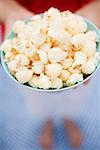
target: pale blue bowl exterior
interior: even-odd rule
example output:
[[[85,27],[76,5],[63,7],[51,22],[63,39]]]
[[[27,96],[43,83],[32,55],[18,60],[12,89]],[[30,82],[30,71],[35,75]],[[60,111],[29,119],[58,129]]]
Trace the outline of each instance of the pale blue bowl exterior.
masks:
[[[2,50],[1,53],[1,59],[2,65],[5,71],[12,80],[13,80],[17,83],[24,86],[29,89],[32,90],[46,92],[59,92],[73,88],[74,88],[80,85],[84,82],[91,78],[97,71],[100,67],[100,61],[99,64],[94,72],[83,81],[74,85],[69,87],[65,87],[60,89],[54,89],[50,90],[52,89],[48,90],[41,89],[30,87],[30,86],[19,83],[10,73],[6,63],[5,64],[4,58],[4,54]],[[99,38],[98,39],[98,44],[99,42],[97,50],[98,51],[100,52],[100,31],[96,26],[86,19],[85,20],[88,26],[89,31],[90,30],[95,30]],[[8,36],[7,35],[7,40],[9,38],[13,38],[15,36],[13,32],[10,32]]]

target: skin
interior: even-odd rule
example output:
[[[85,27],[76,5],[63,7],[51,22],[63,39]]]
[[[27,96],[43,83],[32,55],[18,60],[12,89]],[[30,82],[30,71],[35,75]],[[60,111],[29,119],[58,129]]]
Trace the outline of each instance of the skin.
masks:
[[[100,28],[100,0],[93,0],[93,1],[89,3],[85,6],[78,10],[76,13],[88,19],[92,22],[99,28]]]
[[[0,0],[0,22],[5,24],[5,35],[9,32],[14,21],[21,19],[23,19],[30,16],[30,17],[33,16],[33,13],[29,11],[25,8],[19,4],[14,0]],[[69,120],[65,118],[63,119],[64,125],[65,130],[69,137],[69,140],[71,144],[74,148],[78,148],[81,144],[83,140],[83,135],[79,128],[74,121]],[[85,17],[92,21],[99,27],[100,27],[100,16],[99,18],[100,10],[100,0],[95,0],[91,2],[77,11],[76,13]],[[52,119],[48,119],[46,123],[44,124],[43,129],[41,133],[39,141],[40,141],[41,146],[45,149],[51,149],[53,144],[53,136],[54,132],[53,123]],[[89,81],[88,81],[84,83],[87,84],[88,84]]]

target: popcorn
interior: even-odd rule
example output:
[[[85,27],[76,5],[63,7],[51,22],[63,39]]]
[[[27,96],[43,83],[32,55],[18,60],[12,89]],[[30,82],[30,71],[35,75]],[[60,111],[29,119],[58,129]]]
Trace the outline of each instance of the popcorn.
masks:
[[[71,42],[76,48],[77,49],[82,51],[89,57],[94,55],[96,51],[96,43],[94,41],[90,40],[85,36],[87,35],[82,34],[78,34],[74,36],[73,36],[71,40]]]
[[[33,87],[38,88],[38,84],[39,78],[37,75],[33,75],[31,79],[29,80],[28,84]]]
[[[33,65],[32,69],[34,73],[39,74],[43,73],[44,69],[44,66],[42,62],[34,62]]]
[[[95,65],[97,67],[99,63],[100,59],[100,53],[98,52],[96,52],[94,56],[90,57],[88,60],[92,61]]]
[[[75,67],[79,65],[84,65],[85,64],[87,60],[87,56],[82,52],[78,51],[79,52],[75,52],[74,59],[74,61],[72,67]]]
[[[20,54],[18,54],[15,58],[16,64],[18,64],[20,66],[25,66],[29,65],[29,58],[27,56]]]
[[[24,33],[24,38],[28,40],[32,38],[33,36],[34,29],[32,28],[33,27],[27,24],[24,28],[23,32],[21,33]]]
[[[40,15],[35,15],[31,18],[27,19],[27,21],[16,21],[13,26],[13,32],[15,33],[15,37],[5,40],[0,48],[4,51],[4,57],[5,61],[8,66],[9,72],[21,83],[26,83],[30,86],[35,88],[48,89],[58,89],[66,86],[70,86],[78,83],[83,81],[83,75],[89,75],[93,73],[98,65],[100,60],[100,53],[96,51],[96,45],[98,41],[98,37],[96,32],[92,30],[88,31],[87,24],[82,17],[72,13],[69,11],[60,12],[59,10],[54,8],[50,8],[49,10],[45,12],[42,16]]]
[[[39,30],[38,32],[34,31],[34,33],[31,39],[31,40],[34,44],[38,46],[42,45],[45,41],[46,40],[46,36],[45,35],[41,36]]]
[[[96,66],[93,61],[94,60],[88,60],[86,64],[84,66],[82,70],[82,73],[86,74],[90,74],[93,73],[96,67]]]
[[[66,69],[72,66],[73,62],[73,59],[71,58],[67,58],[61,62],[62,65],[64,69]]]
[[[87,41],[86,43],[85,41],[83,48],[81,50],[88,56],[86,57],[90,57],[93,56],[96,52],[96,43],[92,41]]]
[[[25,50],[27,51],[24,52],[26,56],[32,58],[35,54],[36,56],[37,48],[34,44],[33,46],[30,46],[32,47]]]
[[[63,86],[62,80],[60,78],[56,78],[52,83],[51,87],[57,89],[64,87]]]
[[[64,26],[60,12],[60,11],[54,8],[50,8],[46,14],[45,15],[45,16],[48,20],[49,22],[49,26],[48,24],[49,28],[55,29],[59,28],[57,29],[63,29],[64,27]]]
[[[62,80],[63,81],[65,81],[69,79],[71,74],[68,70],[62,70],[60,77]]]
[[[81,67],[77,68],[79,69],[71,67],[67,69],[69,70],[68,71],[72,74],[76,73],[80,73]]]
[[[69,80],[66,81],[66,84],[69,86],[74,85],[74,84],[82,81],[83,79],[83,75],[78,73],[75,73],[71,75]]]
[[[14,53],[7,51],[5,55],[5,61],[8,63],[13,60],[14,60],[16,55]]]
[[[47,89],[51,88],[51,81],[50,81],[48,76],[43,74],[41,74],[39,78],[38,85],[39,88]]]
[[[14,37],[11,41],[11,46],[12,48],[17,50],[17,49],[20,44],[20,40],[19,39],[15,37],[15,39]]]
[[[17,70],[17,64],[15,60],[13,60],[8,63],[8,67],[10,71],[10,72],[15,73]]]
[[[14,45],[15,42],[15,45],[16,46],[11,46],[16,49],[17,52],[22,54],[26,53],[26,51],[31,49],[33,46],[31,42],[31,41],[24,39],[18,40],[20,39],[13,41],[14,42],[13,45]]]
[[[19,40],[26,39],[24,32],[21,32],[17,34],[17,36]]]
[[[65,30],[59,29],[60,30],[56,29],[56,30],[51,28],[50,30],[49,28],[48,35],[49,36],[53,38],[57,41],[58,41],[58,42],[61,47],[61,48],[65,49],[69,49],[68,48],[70,44],[70,41],[71,37],[69,33]]]
[[[79,19],[70,19],[66,21],[66,28],[68,32],[72,35],[74,35],[80,33],[84,33],[87,29],[87,24],[83,21]]]
[[[28,69],[23,69],[25,70],[19,70],[15,75],[16,79],[21,83],[27,83],[32,77],[33,71]]]
[[[34,15],[31,19],[32,22],[33,20],[33,25],[36,20],[36,22],[41,20],[42,17],[41,16],[37,14],[38,15]]]
[[[34,15],[34,17],[32,17],[31,21],[26,24],[29,25],[31,28],[32,26],[32,29],[36,32],[40,31],[42,24],[42,19],[40,15]],[[33,32],[32,31],[32,33],[33,33]]]
[[[39,55],[37,53],[34,55],[33,56],[31,59],[31,60],[34,64],[34,62],[39,62],[40,60]]]
[[[58,9],[51,7],[48,11],[47,13],[49,17],[50,16],[54,18],[58,17],[59,15],[60,17],[60,11]]]
[[[16,21],[13,26],[13,30],[12,28],[13,32],[14,32],[18,34],[18,33],[22,32],[25,26],[25,25],[24,21]]]
[[[48,53],[48,57],[50,61],[50,62],[55,63],[60,62],[66,58],[67,56],[67,52],[62,51],[59,47],[55,47],[51,49],[50,49]]]
[[[89,40],[96,42],[97,38],[97,33],[94,31],[88,31],[86,34],[86,36],[88,39]]]
[[[11,45],[11,41],[12,40],[9,39],[5,40],[1,46],[1,50],[3,50],[5,52],[11,51],[11,47],[12,49]]]
[[[46,53],[44,51],[40,50],[38,52],[40,59],[43,64],[46,64],[48,62],[48,58]]]
[[[46,74],[47,74],[52,78],[54,79],[59,76],[62,70],[62,66],[60,64],[56,63],[54,64],[48,64],[46,67]]]
[[[75,48],[79,50],[83,47],[84,44],[86,39],[84,34],[82,33],[80,34],[75,34],[71,39],[72,46],[73,44]]]
[[[40,50],[46,52],[44,53],[48,54],[49,49],[50,51],[51,45],[52,44],[48,43],[43,45],[40,47]]]

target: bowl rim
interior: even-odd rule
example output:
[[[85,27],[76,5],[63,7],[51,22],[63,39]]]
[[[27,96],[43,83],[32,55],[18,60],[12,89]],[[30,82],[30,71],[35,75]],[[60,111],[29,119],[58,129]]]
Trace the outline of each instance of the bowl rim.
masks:
[[[98,69],[99,71],[100,66],[100,62],[94,72],[85,79],[82,81],[78,83],[68,87],[64,87],[59,89],[41,89],[37,88],[27,85],[21,83],[14,78],[8,70],[6,62],[4,60],[4,53],[1,49],[1,62],[3,67],[5,71],[11,79],[15,81],[16,83],[29,89],[32,90],[40,92],[49,92],[47,93],[52,92],[59,92],[71,89],[76,87],[82,84],[92,77],[97,71]],[[97,28],[95,24],[94,24],[90,21],[88,19],[84,18],[84,19],[88,25],[92,25],[92,26],[96,31],[99,37],[99,45],[100,43],[100,29]],[[9,31],[9,33],[5,39],[9,39],[7,38],[11,35],[12,31],[12,29],[10,33]]]

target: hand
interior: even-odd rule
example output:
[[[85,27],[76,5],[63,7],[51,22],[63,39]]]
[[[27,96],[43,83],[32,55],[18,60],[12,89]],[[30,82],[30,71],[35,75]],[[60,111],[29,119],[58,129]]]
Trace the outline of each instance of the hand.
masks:
[[[98,27],[100,27],[100,19],[99,15],[100,5],[100,0],[95,0],[91,2],[86,5],[78,10],[77,12],[76,10],[76,13],[90,20]]]

